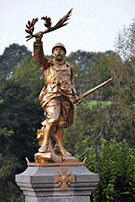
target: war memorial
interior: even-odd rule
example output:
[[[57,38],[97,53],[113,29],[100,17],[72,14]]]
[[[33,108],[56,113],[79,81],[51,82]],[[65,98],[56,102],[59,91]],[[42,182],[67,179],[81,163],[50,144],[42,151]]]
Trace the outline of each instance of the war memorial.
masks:
[[[37,153],[34,154],[35,162],[30,162],[26,157],[28,168],[24,172],[15,176],[16,182],[25,196],[25,201],[28,202],[90,202],[90,196],[92,191],[99,181],[99,175],[89,171],[85,166],[86,157],[83,162],[79,162],[78,159],[71,155],[63,146],[62,141],[64,133],[64,129],[69,127],[73,124],[74,118],[74,105],[78,102],[82,102],[84,97],[88,95],[102,87],[112,80],[111,78],[98,86],[88,91],[82,95],[77,96],[76,93],[73,75],[72,64],[64,60],[64,56],[66,55],[66,47],[59,42],[52,47],[52,53],[55,59],[50,59],[45,56],[43,49],[43,43],[42,41],[43,35],[60,28],[66,25],[72,12],[72,8],[64,17],[60,19],[56,25],[52,27],[51,18],[49,17],[43,17],[40,19],[44,20],[46,29],[35,34],[33,34],[34,30],[34,26],[39,19],[34,19],[26,25],[27,29],[25,30],[29,35],[26,37],[27,41],[34,37],[35,41],[33,46],[34,58],[43,69],[44,72],[45,84],[39,96],[40,103],[44,111],[45,119],[41,124],[42,128],[37,130],[37,137],[40,142],[40,147]],[[54,147],[53,146],[51,140],[52,133],[55,135],[56,143]]]

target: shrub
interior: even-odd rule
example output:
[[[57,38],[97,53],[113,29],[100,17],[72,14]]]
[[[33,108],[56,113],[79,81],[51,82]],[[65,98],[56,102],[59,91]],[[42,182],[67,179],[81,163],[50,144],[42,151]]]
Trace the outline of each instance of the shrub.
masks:
[[[105,140],[103,140],[99,148],[99,155],[96,155],[96,150],[92,147],[90,148],[86,146],[87,142],[83,141],[83,147],[85,148],[83,154],[78,155],[79,159],[81,159],[85,156],[89,157],[88,158],[86,164],[86,166],[90,171],[99,173],[100,179],[98,184],[94,190],[93,189],[92,197],[92,201],[97,202],[108,202],[113,201],[122,202],[120,201],[127,202],[133,202],[135,198],[135,182],[134,184],[135,178],[135,150],[131,148],[128,147],[128,145],[124,139],[122,142],[118,143],[114,140],[109,141]]]

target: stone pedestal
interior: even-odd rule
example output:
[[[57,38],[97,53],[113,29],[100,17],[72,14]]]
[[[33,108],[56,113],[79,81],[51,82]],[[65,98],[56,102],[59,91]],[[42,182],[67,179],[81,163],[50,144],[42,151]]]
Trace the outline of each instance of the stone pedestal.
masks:
[[[22,173],[15,176],[16,182],[25,195],[25,201],[28,202],[90,202],[90,196],[92,191],[95,187],[97,184],[99,180],[99,178],[98,174],[95,174],[89,171],[88,170],[85,166],[71,166],[67,167],[29,167]]]

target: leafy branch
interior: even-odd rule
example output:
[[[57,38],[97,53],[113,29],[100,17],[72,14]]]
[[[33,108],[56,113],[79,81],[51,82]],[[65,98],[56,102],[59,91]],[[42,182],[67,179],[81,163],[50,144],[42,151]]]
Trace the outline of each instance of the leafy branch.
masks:
[[[26,36],[26,38],[31,38],[33,35],[34,30],[34,26],[38,20],[38,18],[33,19],[35,18],[33,18],[31,22],[29,20],[27,25],[26,23],[26,28],[28,28],[24,30],[30,35]]]
[[[50,28],[52,23],[51,20],[51,18],[46,16],[47,17],[42,17],[41,19],[45,20],[45,24],[44,22],[45,27]]]
[[[71,15],[73,9],[70,10],[70,11],[57,22],[55,26],[51,27],[52,21],[51,23],[51,18],[46,16],[45,18],[44,15],[41,19],[45,20],[45,23],[44,24],[46,28],[44,31],[40,31],[42,32],[42,34],[48,33],[55,30],[67,25],[68,23],[66,22],[70,19],[69,18]],[[35,19],[33,18],[32,22],[28,21],[28,25],[26,25],[26,26],[28,30],[24,30],[28,33],[29,33],[29,35],[25,37],[29,39],[25,40],[27,41],[34,37],[36,35],[33,35],[34,27],[35,24],[38,20],[38,18]]]

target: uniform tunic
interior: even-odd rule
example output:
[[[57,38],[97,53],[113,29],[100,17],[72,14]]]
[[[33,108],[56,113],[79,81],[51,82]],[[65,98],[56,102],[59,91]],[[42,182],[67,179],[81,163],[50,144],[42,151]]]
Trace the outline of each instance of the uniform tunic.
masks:
[[[61,125],[66,128],[73,124],[74,112],[74,108],[73,101],[75,98],[76,94],[74,85],[73,74],[73,70],[71,65],[69,62],[63,61],[62,63],[58,63],[54,60],[51,60],[46,57],[43,52],[42,42],[35,42],[34,45],[34,57],[37,62],[41,65],[44,71],[45,84],[47,85],[47,88],[44,87],[41,92],[39,98],[41,102],[41,104],[46,114],[46,118],[51,122],[52,120],[57,119],[59,118],[60,120]]]

